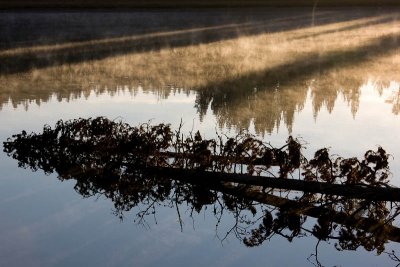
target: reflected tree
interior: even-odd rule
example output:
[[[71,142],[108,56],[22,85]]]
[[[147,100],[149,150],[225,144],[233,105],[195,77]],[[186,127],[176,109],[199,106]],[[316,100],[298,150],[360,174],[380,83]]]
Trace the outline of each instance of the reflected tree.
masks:
[[[302,144],[290,137],[282,148],[275,148],[247,134],[230,138],[221,136],[216,139],[205,139],[197,132],[184,136],[179,129],[174,131],[166,124],[153,125],[143,124],[137,127],[100,117],[92,119],[78,119],[70,121],[59,121],[54,128],[46,125],[40,134],[23,132],[12,137],[4,144],[4,151],[18,161],[20,167],[57,174],[60,180],[76,180],[74,189],[84,197],[103,195],[114,203],[116,215],[122,219],[125,213],[135,209],[138,223],[147,225],[146,217],[155,215],[160,205],[176,209],[178,220],[183,228],[180,207],[189,207],[191,218],[194,214],[207,210],[216,218],[217,235],[222,241],[232,234],[249,247],[258,246],[278,236],[292,242],[298,238],[314,236],[319,241],[333,241],[336,250],[355,250],[360,248],[380,254],[385,251],[385,244],[389,242],[400,242],[400,230],[397,226],[397,218],[400,213],[399,201],[380,201],[359,195],[351,197],[329,193],[316,193],[304,186],[302,190],[277,189],[270,186],[261,186],[251,179],[266,173],[275,176],[269,179],[283,180],[290,184],[294,173],[301,169],[303,173],[301,181],[323,184],[352,186],[358,184],[375,190],[388,188],[388,155],[381,147],[376,151],[366,151],[364,159],[331,157],[327,148],[317,151],[314,158],[307,160],[301,154]],[[221,179],[223,174],[236,174],[245,178],[237,182]],[[230,228],[221,235],[222,221],[228,218],[233,222]],[[392,260],[398,259],[393,252],[388,254]]]

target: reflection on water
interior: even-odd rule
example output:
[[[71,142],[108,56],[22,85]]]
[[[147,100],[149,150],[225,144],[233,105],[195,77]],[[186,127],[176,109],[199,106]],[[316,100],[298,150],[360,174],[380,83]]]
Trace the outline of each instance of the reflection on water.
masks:
[[[129,98],[134,98],[144,95],[144,92],[152,92],[161,100],[175,97],[179,95],[195,98],[195,106],[200,119],[206,116],[210,109],[216,118],[220,128],[248,129],[253,125],[257,134],[271,133],[285,126],[291,134],[295,122],[296,114],[301,113],[307,102],[312,104],[313,115],[316,120],[321,109],[326,109],[330,113],[334,111],[335,103],[343,99],[348,106],[347,111],[355,117],[359,108],[360,98],[363,94],[367,97],[374,98],[391,106],[391,110],[394,115],[398,115],[400,108],[400,84],[394,81],[386,83],[375,82],[367,79],[364,84],[360,82],[351,87],[340,87],[340,81],[336,85],[338,89],[332,90],[332,84],[326,87],[320,86],[316,80],[311,80],[309,85],[300,85],[296,88],[282,88],[279,84],[270,90],[260,91],[255,87],[251,90],[232,92],[205,90],[199,92],[182,88],[177,88],[173,85],[161,87],[144,89],[141,85],[129,87],[129,86],[104,87],[89,85],[92,90],[88,90],[44,92],[41,96],[28,91],[19,93],[17,98],[4,98],[3,106],[10,105],[15,109],[21,106],[27,111],[30,105],[35,104],[39,106],[50,101],[67,102],[79,99],[99,98],[105,95],[112,97],[119,95]],[[349,86],[348,81],[342,81],[343,86]]]
[[[392,105],[392,110],[393,114],[398,115],[399,115],[400,109],[400,85],[397,85],[392,83],[390,87],[388,89],[385,98],[386,98],[385,102]]]
[[[157,122],[171,122],[175,128],[182,122],[184,132],[199,128],[202,135],[215,136],[216,131],[233,135],[244,130],[270,138],[272,143],[281,143],[290,134],[303,137],[311,151],[330,146],[332,153],[350,157],[383,146],[391,156],[392,184],[399,185],[399,99],[400,31],[399,8],[377,8],[317,9],[315,14],[308,8],[291,9],[165,10],[119,12],[2,12],[0,19],[0,134],[4,139],[16,132],[34,130],[46,123],[52,124],[60,119],[102,116],[121,119],[135,125],[152,119]],[[92,168],[79,180],[74,166],[65,171],[60,164],[55,172],[61,177],[69,173],[64,184],[46,187],[49,182],[36,173],[37,180],[29,179],[33,174],[16,168],[15,164],[2,153],[0,189],[4,202],[0,207],[2,214],[0,237],[8,240],[0,249],[6,265],[29,265],[24,260],[35,259],[33,265],[42,266],[61,262],[67,266],[83,264],[84,259],[138,265],[175,265],[182,260],[181,250],[190,255],[184,265],[193,264],[194,254],[202,265],[262,265],[271,260],[276,265],[291,265],[297,260],[306,265],[305,259],[314,249],[313,242],[317,242],[317,250],[309,260],[318,265],[321,254],[328,265],[384,264],[391,259],[398,260],[393,243],[397,226],[391,223],[398,211],[389,204],[348,199],[324,195],[306,194],[294,204],[295,192],[277,191],[265,193],[221,186],[187,183],[176,180],[164,180],[151,176],[138,187],[120,179],[121,173],[107,173],[115,182],[95,180],[105,176],[104,170]],[[92,217],[97,208],[85,208],[88,201],[76,201],[73,208],[60,208],[55,203],[68,206],[74,196],[68,195],[72,180],[78,182],[76,189],[84,195],[103,194],[127,210],[133,206],[145,209],[145,204],[178,206],[179,215],[163,210],[157,220],[167,224],[148,233],[108,223],[108,213]],[[275,240],[268,250],[239,248],[233,243],[222,248],[209,241],[214,235],[206,226],[196,234],[174,232],[176,215],[185,217],[187,207],[191,212],[189,217],[195,217],[196,211],[209,212],[210,218],[224,212],[226,220],[218,223],[218,235],[222,240],[227,231],[249,245]],[[125,258],[110,256],[110,247],[119,246]],[[376,258],[363,250],[381,251],[384,245],[388,254]],[[339,249],[358,249],[356,254],[336,253],[333,244]],[[364,226],[372,222],[378,228],[360,227],[355,220],[362,218]],[[278,236],[291,240],[291,246],[279,244]],[[275,258],[284,250],[291,254],[287,259]],[[208,217],[201,214],[200,225],[207,224]],[[132,250],[140,260],[140,264],[131,260]],[[56,239],[65,241],[65,247],[54,244]],[[305,241],[304,235],[315,236],[314,241]],[[92,251],[91,257],[82,256],[83,251]],[[168,241],[150,242],[160,236]],[[307,250],[299,258],[295,253]],[[72,231],[63,228],[74,224]],[[81,234],[88,242],[82,244]],[[94,178],[92,184],[85,178]],[[64,157],[59,163],[69,161]]]
[[[139,224],[146,225],[148,217],[157,215],[157,210],[161,205],[176,209],[179,225],[184,229],[180,209],[187,208],[191,218],[194,213],[206,211],[216,219],[216,236],[223,242],[229,235],[233,235],[249,247],[258,246],[278,235],[291,242],[299,238],[314,237],[318,239],[315,251],[309,258],[321,265],[318,251],[319,241],[332,242],[337,250],[356,250],[361,247],[368,251],[374,251],[379,255],[385,252],[385,244],[390,241],[400,243],[400,231],[396,219],[400,212],[398,192],[387,192],[383,195],[395,197],[391,202],[376,200],[374,194],[360,194],[350,186],[362,185],[371,190],[388,190],[388,156],[381,147],[377,152],[367,151],[364,160],[338,158],[334,160],[325,149],[319,150],[310,161],[302,159],[300,144],[290,138],[283,148],[270,148],[250,136],[240,136],[226,140],[203,140],[200,134],[181,136],[181,131],[173,132],[168,125],[161,124],[153,126],[146,124],[135,127],[101,118],[87,120],[59,121],[53,129],[46,125],[41,134],[28,134],[24,131],[4,143],[4,151],[17,160],[20,167],[30,168],[35,171],[42,170],[47,173],[56,173],[61,181],[72,180],[76,181],[74,188],[83,197],[104,196],[113,202],[116,215],[123,219],[126,212],[140,208],[135,218]],[[344,185],[338,194],[327,191],[322,194],[311,193],[308,185],[301,186],[302,194],[256,185],[249,175],[244,175],[242,181],[232,182],[227,179],[218,179],[219,175],[232,171],[233,164],[244,164],[249,174],[253,172],[255,162],[265,168],[264,172],[271,174],[271,165],[279,166],[278,172],[287,184],[300,181],[286,178],[293,176],[297,168],[305,169],[304,179],[329,182],[328,188],[333,187],[338,179]],[[227,217],[232,217],[233,224],[225,233],[220,221],[225,221]],[[395,252],[388,251],[390,258],[396,260]],[[340,195],[347,191],[356,191],[346,197]],[[256,176],[258,180],[270,178]],[[281,180],[275,176],[274,181]],[[319,187],[324,187],[322,182]]]
[[[390,81],[398,81],[400,27],[396,10],[373,10],[369,9],[345,10],[321,10],[312,16],[308,9],[273,12],[265,10],[250,10],[222,13],[209,11],[180,13],[168,12],[115,15],[111,13],[90,14],[80,21],[76,13],[62,13],[58,16],[39,13],[25,14],[8,14],[1,18],[1,29],[7,31],[19,25],[11,23],[24,15],[34,33],[26,35],[15,31],[2,41],[3,49],[0,53],[0,107],[9,101],[14,105],[26,101],[46,102],[54,94],[60,99],[72,99],[77,96],[88,95],[91,90],[115,92],[121,87],[137,88],[139,84],[147,91],[154,91],[161,96],[167,97],[171,86],[197,91],[196,107],[201,118],[211,108],[221,126],[247,128],[254,122],[257,133],[272,132],[282,121],[291,132],[295,114],[303,108],[307,95],[310,90],[315,118],[323,105],[332,111],[337,97],[341,94],[349,103],[353,115],[357,113],[361,86],[372,80],[380,87],[387,87]],[[50,29],[43,30],[43,21],[50,21],[58,25],[68,34],[61,36]],[[99,17],[104,15],[110,18],[105,25],[100,23]],[[398,101],[393,100],[393,113],[398,109]]]

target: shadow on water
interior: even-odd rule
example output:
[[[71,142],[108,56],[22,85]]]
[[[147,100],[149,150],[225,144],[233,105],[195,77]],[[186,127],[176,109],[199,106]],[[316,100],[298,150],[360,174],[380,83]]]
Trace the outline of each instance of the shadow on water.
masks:
[[[347,72],[347,68],[355,68],[369,62],[374,63],[377,58],[391,54],[398,49],[399,36],[395,34],[389,34],[382,37],[372,39],[360,46],[345,50],[341,49],[323,53],[314,50],[290,61],[260,71],[247,73],[231,78],[216,82],[209,82],[206,87],[194,88],[196,92],[196,106],[201,119],[205,114],[210,106],[221,127],[226,125],[247,129],[253,121],[257,133],[271,133],[283,122],[290,131],[294,122],[295,113],[303,108],[310,91],[313,104],[314,116],[316,117],[321,107],[326,106],[330,113],[333,109],[338,95],[342,93],[351,106],[351,110],[354,116],[358,109],[361,85],[366,83],[365,76]],[[39,106],[42,101],[46,102],[54,93],[59,101],[63,99],[72,99],[82,96],[88,97],[91,91],[90,79],[85,76],[86,82],[75,88],[75,84],[66,83],[62,80],[58,81],[58,76],[51,80],[51,85],[58,90],[34,90],[36,82],[21,84],[17,95],[11,90],[12,94],[4,87],[0,94],[0,101],[4,104],[10,100],[15,106],[25,99],[34,99]],[[101,87],[95,90],[97,94],[108,93],[115,94],[120,86],[111,82],[108,86]],[[386,101],[393,105],[392,113],[397,114],[399,103],[398,92]],[[171,87],[160,87],[154,91],[166,98],[171,91]],[[136,94],[138,89],[132,87],[131,93]],[[40,83],[38,88],[43,88]],[[82,88],[85,84],[88,88]],[[108,81],[103,81],[108,85]]]
[[[309,87],[311,90],[315,117],[324,103],[331,112],[338,95],[342,93],[351,102],[353,115],[357,112],[360,87],[364,81],[356,79],[352,80],[352,75],[344,73],[343,79],[329,79],[330,72],[356,66],[368,62],[374,62],[378,57],[388,55],[399,49],[400,34],[389,34],[385,36],[369,40],[369,42],[358,47],[345,50],[330,51],[322,54],[316,51],[277,66],[243,75],[232,79],[228,79],[212,84],[208,84],[206,88],[199,89],[196,101],[196,106],[201,117],[205,115],[209,107],[218,118],[221,125],[235,125],[239,128],[249,128],[251,121],[254,120],[256,131],[260,133],[266,132],[270,133],[283,120],[291,132],[295,112],[304,107]],[[249,112],[243,112],[242,107]],[[315,79],[318,83],[311,83]],[[244,113],[241,117],[238,113]],[[396,108],[394,104],[394,112]]]
[[[260,8],[242,8],[240,9],[224,9],[170,10],[164,11],[159,9],[143,11],[119,12],[100,12],[96,11],[88,12],[81,11],[59,12],[34,11],[26,12],[3,12],[0,21],[0,29],[2,33],[1,50],[49,45],[87,41],[96,41],[109,38],[132,37],[147,33],[164,33],[195,29],[219,27],[226,25],[263,26],[268,28],[260,28],[261,32],[266,31],[273,32],[311,26],[312,20],[312,9],[308,8],[282,9]],[[336,22],[353,20],[363,18],[373,17],[377,15],[377,11],[369,8],[368,12],[361,12],[353,8],[347,8],[338,14],[326,9],[315,14],[314,25],[321,25]]]
[[[291,133],[297,111],[302,110],[310,93],[315,118],[323,105],[332,112],[338,95],[342,94],[351,107],[353,117],[358,109],[361,85],[366,83],[367,65],[374,65],[370,72],[384,72],[385,66],[378,64],[381,57],[388,57],[396,52],[399,46],[399,35],[395,29],[398,16],[395,11],[366,9],[320,9],[312,21],[312,12],[308,9],[281,9],[277,12],[264,9],[258,10],[252,9],[238,10],[234,9],[222,11],[203,10],[198,14],[194,10],[117,13],[110,12],[30,13],[24,18],[25,13],[6,13],[0,20],[1,29],[7,32],[8,26],[19,28],[26,22],[32,22],[32,35],[11,33],[3,43],[4,50],[0,52],[0,108],[10,102],[14,107],[22,103],[28,106],[29,101],[46,102],[53,97],[68,100],[90,95],[92,90],[99,94],[107,92],[112,95],[126,85],[130,88],[132,94],[136,94],[139,83],[145,91],[152,91],[166,98],[171,92],[170,83],[190,80],[181,92],[196,92],[196,107],[201,119],[210,107],[221,126],[233,126],[237,129],[248,128],[253,122],[257,133],[271,133],[283,122]],[[353,35],[362,36],[348,46],[332,46],[324,50],[337,36],[350,39]],[[253,62],[247,62],[242,69],[241,61],[245,55],[244,51],[260,34],[264,34],[255,46],[250,46]],[[174,47],[216,42],[212,49],[208,44],[204,49],[182,50],[175,54]],[[387,100],[393,104],[393,113],[398,114],[398,95]],[[130,57],[112,58],[125,53],[132,53],[141,57]],[[94,63],[90,60],[111,57],[110,61]],[[267,53],[259,61],[255,55],[258,50]],[[370,25],[385,30],[376,35]],[[298,45],[311,45],[309,49],[296,50]],[[79,36],[81,25],[83,32],[92,34]],[[241,40],[241,36],[254,36],[250,39]],[[358,74],[348,70],[361,68]],[[150,86],[146,87],[145,80],[149,77]],[[61,66],[57,68],[39,69],[50,66]],[[155,50],[166,48],[165,54]],[[62,64],[84,62],[78,65]],[[157,51],[153,53],[139,53],[146,51]],[[315,29],[312,25],[325,27]],[[57,22],[52,26],[48,24],[53,21]],[[290,32],[301,28],[300,32]],[[223,40],[233,40],[219,44]],[[216,61],[209,64],[210,58]]]
[[[314,158],[306,162],[301,155],[301,145],[290,137],[286,145],[280,148],[274,148],[259,141],[248,135],[224,140],[205,140],[197,133],[182,137],[179,129],[174,133],[167,124],[153,125],[145,124],[135,127],[101,118],[66,121],[59,121],[54,129],[46,125],[41,134],[23,132],[14,136],[4,143],[4,151],[18,161],[20,167],[57,174],[60,180],[76,180],[74,189],[84,197],[105,196],[113,202],[116,215],[123,219],[126,212],[137,209],[136,222],[145,225],[149,216],[155,216],[158,208],[167,206],[176,210],[181,229],[183,229],[183,219],[179,210],[189,208],[190,217],[207,209],[216,220],[216,234],[221,241],[233,235],[249,247],[260,246],[266,241],[272,241],[278,236],[291,242],[298,238],[314,237],[317,241],[316,249],[308,259],[313,263],[321,264],[318,255],[318,246],[321,241],[333,244],[338,251],[363,249],[381,254],[386,252],[392,260],[399,261],[394,251],[385,252],[385,244],[389,242],[400,242],[400,229],[397,225],[400,211],[398,195],[396,201],[379,201],[361,194],[348,197],[338,194],[312,193],[306,185],[299,191],[274,189],[268,186],[262,187],[244,181],[259,177],[250,175],[257,167],[252,163],[263,161],[264,171],[273,176],[271,165],[279,165],[278,175],[284,174],[286,183],[299,180],[289,179],[299,167],[304,170],[303,181],[314,181],[320,184],[327,183],[332,187],[341,183],[345,185],[341,189],[362,185],[363,189],[387,190],[388,156],[383,149],[366,152],[364,159],[348,158],[333,158],[325,148],[317,151]],[[235,163],[246,166],[243,182],[234,182],[218,179],[222,175],[232,175],[240,170],[234,167]],[[227,219],[231,224],[222,224]],[[275,176],[276,181],[283,179]]]
[[[296,40],[308,38],[319,37],[325,35],[347,31],[348,31],[365,28],[365,27],[377,25],[387,23],[393,21],[394,17],[378,17],[366,22],[362,22],[351,25],[339,27],[335,27],[334,29],[327,30],[316,33],[310,33],[294,37],[290,40]]]
[[[234,39],[240,36],[249,36],[267,33],[281,32],[313,26],[349,21],[366,18],[373,18],[366,25],[382,24],[394,18],[375,18],[379,13],[372,9],[360,13],[355,9],[347,9],[340,12],[320,11],[313,16],[310,9],[292,9],[276,14],[271,10],[258,11],[253,9],[241,11],[229,10],[225,12],[207,11],[180,11],[170,12],[156,11],[143,14],[139,12],[129,13],[74,13],[20,13],[2,14],[0,21],[0,31],[3,37],[0,45],[4,52],[0,54],[0,74],[8,74],[19,73],[42,68],[102,59],[125,54],[158,50],[164,48],[175,48]],[[348,29],[354,29],[363,25],[355,25]],[[22,48],[16,51],[12,50],[16,48]]]

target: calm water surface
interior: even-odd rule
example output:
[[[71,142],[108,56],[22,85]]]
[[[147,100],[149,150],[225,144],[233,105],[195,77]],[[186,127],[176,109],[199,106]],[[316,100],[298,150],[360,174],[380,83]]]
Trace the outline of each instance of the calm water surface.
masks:
[[[390,154],[391,184],[400,187],[400,116],[400,10],[395,8],[359,9],[317,9],[316,14],[308,9],[268,9],[136,11],[119,13],[107,12],[44,12],[2,13],[0,19],[0,141],[23,130],[40,132],[44,124],[54,125],[58,120],[103,116],[135,125],[145,122],[170,123],[176,129],[182,121],[185,134],[195,129],[210,138],[219,133],[234,135],[241,131],[248,131],[277,146],[283,145],[290,134],[307,142],[304,154],[311,157],[318,148],[328,147],[333,154],[361,157],[368,149],[377,149],[380,145]],[[217,228],[217,220],[207,208],[191,217],[187,207],[181,207],[184,228],[181,232],[176,210],[160,206],[155,216],[149,216],[144,225],[135,223],[135,209],[125,213],[123,222],[113,214],[113,203],[104,196],[84,198],[75,191],[73,181],[60,182],[55,174],[47,175],[40,171],[19,168],[16,161],[0,153],[0,198],[0,266],[7,266],[133,266],[243,266],[311,266],[317,263],[313,255],[318,241],[315,237],[296,238],[291,242],[277,235],[259,247],[247,248],[233,233],[221,243],[220,239],[235,222],[228,215]],[[318,247],[318,259],[323,266],[397,266],[386,253],[369,252],[361,246],[355,251],[338,251],[335,247],[336,240],[321,241]],[[399,253],[398,244],[389,242],[385,250]]]

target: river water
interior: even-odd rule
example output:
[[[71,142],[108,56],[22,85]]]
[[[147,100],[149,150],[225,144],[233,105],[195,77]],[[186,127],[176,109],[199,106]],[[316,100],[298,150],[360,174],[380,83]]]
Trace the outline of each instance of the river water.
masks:
[[[108,11],[60,11],[2,12],[0,18],[0,138],[2,142],[23,130],[40,132],[45,124],[53,126],[57,121],[102,116],[136,126],[142,123],[170,123],[174,130],[183,125],[182,132],[198,131],[210,139],[221,133],[232,137],[240,132],[247,131],[278,147],[282,146],[290,135],[300,139],[305,146],[303,153],[309,158],[319,148],[328,147],[332,154],[348,157],[362,157],[367,150],[382,146],[390,155],[391,185],[400,186],[400,142],[398,136],[400,132],[400,9],[381,8],[314,9],[232,9]],[[315,264],[326,266],[394,266],[398,263],[385,254],[359,247],[356,251],[340,251],[335,248],[336,240],[320,241],[311,236],[295,238],[291,243],[277,234],[259,247],[249,248],[234,234],[220,240],[235,221],[228,218],[217,227],[217,219],[205,208],[191,217],[187,207],[182,206],[183,228],[179,223],[176,209],[160,206],[154,216],[148,216],[145,223],[135,224],[135,209],[125,213],[123,221],[113,214],[113,202],[101,195],[84,198],[75,191],[73,181],[60,182],[55,175],[18,167],[18,162],[0,152],[0,240],[0,266],[7,266],[118,266],[241,266],[245,264],[251,266],[311,266]],[[398,250],[398,244],[389,242],[384,251]],[[314,258],[318,243],[318,261]]]

